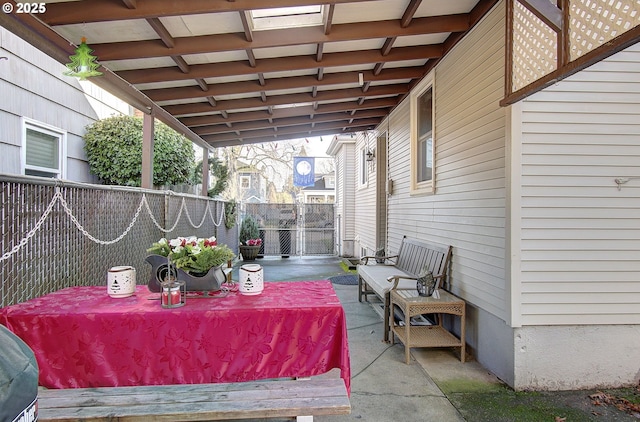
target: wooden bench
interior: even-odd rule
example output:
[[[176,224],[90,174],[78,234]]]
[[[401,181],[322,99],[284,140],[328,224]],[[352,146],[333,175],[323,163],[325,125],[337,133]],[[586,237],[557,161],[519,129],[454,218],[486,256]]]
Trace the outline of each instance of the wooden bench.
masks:
[[[431,271],[436,281],[436,288],[444,286],[452,252],[451,246],[438,245],[424,242],[415,239],[411,239],[404,236],[397,255],[381,257],[367,256],[361,258],[361,264],[357,266],[358,278],[358,299],[361,303],[363,299],[368,302],[368,295],[375,295],[383,303],[384,333],[384,341],[389,342],[390,293],[392,289],[416,289],[416,281],[421,271],[426,268]],[[373,259],[384,260],[383,263],[370,263]]]
[[[65,389],[40,389],[38,396],[38,421],[125,421],[129,422],[170,421],[198,421],[287,417],[297,417],[297,421],[312,421],[314,415],[347,415],[352,410],[343,379],[337,378],[314,378],[298,380],[276,380],[232,383],[121,387]]]

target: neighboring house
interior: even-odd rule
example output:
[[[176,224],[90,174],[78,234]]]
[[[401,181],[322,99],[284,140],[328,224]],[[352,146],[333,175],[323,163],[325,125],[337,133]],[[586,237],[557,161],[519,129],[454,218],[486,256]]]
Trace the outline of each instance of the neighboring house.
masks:
[[[335,174],[327,174],[325,175],[316,175],[315,182],[313,186],[304,187],[301,191],[302,199],[302,203],[308,204],[317,203],[331,204],[335,202]]]
[[[237,179],[238,193],[237,197],[241,202],[248,203],[262,203],[267,202],[266,191],[266,181],[257,169],[249,165],[238,162],[236,176],[237,174]]]
[[[336,184],[335,193],[335,215],[336,221],[338,254],[341,256],[350,257],[355,256],[354,248],[355,228],[355,189],[356,173],[352,171],[355,167],[355,146],[356,140],[354,136],[344,135],[340,135],[333,138],[326,153],[334,157],[335,165]]]
[[[97,178],[90,174],[82,138],[86,126],[97,120],[116,114],[131,114],[132,110],[129,105],[91,83],[62,75],[67,68],[7,30],[0,26],[0,70],[0,173],[22,175],[31,175],[64,179],[81,182],[98,183]]]
[[[344,250],[352,235],[348,222],[354,217],[354,254],[372,254],[382,242],[389,252],[397,251],[403,235],[454,246],[448,288],[467,302],[466,340],[477,361],[516,389],[575,389],[602,386],[637,385],[640,375],[640,134],[640,45],[636,44],[510,106],[503,107],[505,64],[505,2],[500,2],[460,43],[456,45],[390,114],[374,133],[362,133],[352,144],[334,139],[337,179],[354,185],[355,193],[351,201],[350,189],[338,183],[336,201],[343,225],[341,240]],[[367,161],[366,152],[375,146],[375,159]],[[355,181],[348,180],[347,170],[355,167]]]

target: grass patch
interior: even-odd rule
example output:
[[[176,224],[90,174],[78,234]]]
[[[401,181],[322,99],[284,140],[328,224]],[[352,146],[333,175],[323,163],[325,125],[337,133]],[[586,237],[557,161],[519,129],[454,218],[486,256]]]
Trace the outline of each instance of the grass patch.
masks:
[[[477,422],[548,422],[564,421],[568,422],[609,421],[637,421],[637,418],[613,405],[595,405],[590,396],[595,391],[549,392],[516,392],[506,386],[496,385],[496,388],[489,391],[484,383],[484,391],[479,391],[477,383],[455,381],[449,384],[445,383],[441,388],[451,402],[460,412],[466,420]],[[631,389],[625,390],[615,389],[607,392],[618,397],[624,397],[631,402],[640,400],[637,390]]]
[[[356,274],[358,270],[354,269],[354,270],[349,269],[349,268],[346,263],[342,262],[340,262],[340,266],[342,270],[346,273],[351,274]]]
[[[501,393],[506,388],[503,384],[497,383],[490,383],[469,379],[452,379],[448,380],[437,380],[436,383],[446,396],[451,394],[460,393],[491,393],[496,392]]]
[[[502,391],[495,391],[491,393],[455,393],[448,397],[468,421],[514,422],[537,422],[548,421],[552,422],[563,418],[567,421],[580,421],[603,420],[582,409],[568,407],[560,404],[543,394],[530,392],[522,393],[503,388]]]
[[[639,386],[632,388],[614,389],[610,390],[606,389],[602,390],[607,393],[618,397],[626,400],[633,404],[640,405],[640,383]]]

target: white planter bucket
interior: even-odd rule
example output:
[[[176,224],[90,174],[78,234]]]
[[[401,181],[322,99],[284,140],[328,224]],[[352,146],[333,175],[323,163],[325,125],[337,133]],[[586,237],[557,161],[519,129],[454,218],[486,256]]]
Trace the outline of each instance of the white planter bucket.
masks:
[[[239,273],[239,293],[246,295],[255,295],[259,294],[263,291],[264,287],[263,268],[258,264],[246,264],[241,266]]]
[[[116,266],[109,269],[107,277],[107,291],[109,295],[114,298],[122,298],[131,296],[135,293],[136,285],[136,269],[130,266]]]

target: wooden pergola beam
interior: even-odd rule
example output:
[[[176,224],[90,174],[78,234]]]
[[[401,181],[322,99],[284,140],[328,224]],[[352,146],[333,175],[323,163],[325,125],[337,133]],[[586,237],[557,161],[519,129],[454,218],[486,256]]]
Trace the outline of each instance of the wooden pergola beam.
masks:
[[[247,140],[257,138],[267,138],[270,136],[289,136],[285,139],[292,139],[306,133],[311,133],[315,131],[323,132],[340,130],[344,128],[371,128],[376,126],[380,121],[377,119],[367,119],[358,121],[349,125],[348,120],[333,122],[323,123],[315,125],[310,124],[302,126],[287,127],[275,132],[271,129],[263,129],[248,131],[241,131],[239,135],[230,133],[215,135],[206,135],[201,138],[212,144],[239,139]]]
[[[175,116],[227,110],[246,109],[261,109],[268,106],[308,103],[316,101],[324,101],[345,100],[357,97],[365,97],[360,88],[352,88],[348,89],[339,89],[319,92],[316,97],[312,97],[310,93],[276,95],[268,97],[264,102],[259,98],[250,98],[226,100],[217,101],[214,108],[208,103],[201,102],[186,104],[167,105],[162,107],[168,112]],[[370,88],[366,94],[366,97],[386,97],[395,96],[408,93],[409,84],[394,84],[392,85],[375,86]]]
[[[353,83],[358,80],[358,73],[364,73],[366,81],[388,81],[408,79],[416,79],[422,77],[422,70],[418,67],[412,68],[402,68],[390,69],[375,76],[372,72],[347,72],[326,74],[321,80],[313,76],[301,76],[284,78],[266,79],[258,85],[253,81],[248,81],[219,84],[208,84],[206,90],[199,86],[144,90],[143,93],[154,101],[167,101],[194,98],[200,98],[208,96],[232,95],[261,92],[277,91],[291,89],[302,89],[312,86],[327,86]]]
[[[222,113],[180,118],[180,121],[193,129],[202,126],[230,123],[247,122],[266,119],[278,119],[313,115],[320,114],[342,112],[344,113],[353,111],[354,115],[359,110],[363,110],[381,108],[388,110],[397,104],[397,98],[392,97],[372,99],[367,101],[361,105],[357,105],[355,101],[320,104],[315,107],[311,105],[298,107],[278,108],[268,107],[263,110],[255,111],[238,112],[230,114],[226,113],[226,118]]]
[[[166,0],[138,1],[126,0],[128,4],[132,4],[136,7],[132,9],[111,0],[85,0],[66,3],[47,3],[46,13],[42,14],[43,20],[50,25],[58,25],[77,24],[127,19],[143,19],[151,17],[161,17],[185,15],[225,12],[233,12],[257,9],[313,5],[318,5],[318,0],[239,0],[232,2],[227,1],[197,0],[182,1]],[[369,1],[371,0],[323,0],[321,4],[340,4]]]
[[[457,32],[465,32],[469,27],[469,14],[461,14],[434,17],[414,18],[408,27],[402,28],[398,20],[393,20],[333,25],[330,34],[324,34],[318,27],[305,27],[263,31],[251,41],[247,41],[244,33],[232,33],[174,38],[175,46],[169,49],[161,40],[149,40],[93,44],[94,54],[104,61],[160,57],[172,55],[204,54],[262,48],[284,47],[299,45],[372,39]]]
[[[312,123],[323,123],[337,120],[352,119],[361,119],[380,118],[386,116],[388,109],[372,109],[368,110],[362,110],[352,116],[345,113],[323,114],[314,115],[314,117],[304,116],[275,119],[268,119],[256,120],[248,122],[235,123],[231,129],[224,124],[201,126],[193,128],[194,132],[200,136],[226,133],[238,130],[241,131],[265,129],[277,126],[279,131],[283,127],[304,125]]]
[[[388,54],[383,56],[380,50],[371,50],[331,53],[324,53],[320,64],[316,59],[316,55],[298,56],[263,59],[257,61],[255,67],[247,66],[246,61],[224,62],[212,64],[198,64],[189,66],[189,71],[185,73],[176,67],[169,67],[120,71],[116,74],[132,84],[162,82],[184,80],[188,79],[226,77],[233,76],[315,69],[319,67],[335,67],[359,65],[382,62],[421,60],[441,58],[445,47],[441,44],[426,46],[397,47],[392,49]]]

